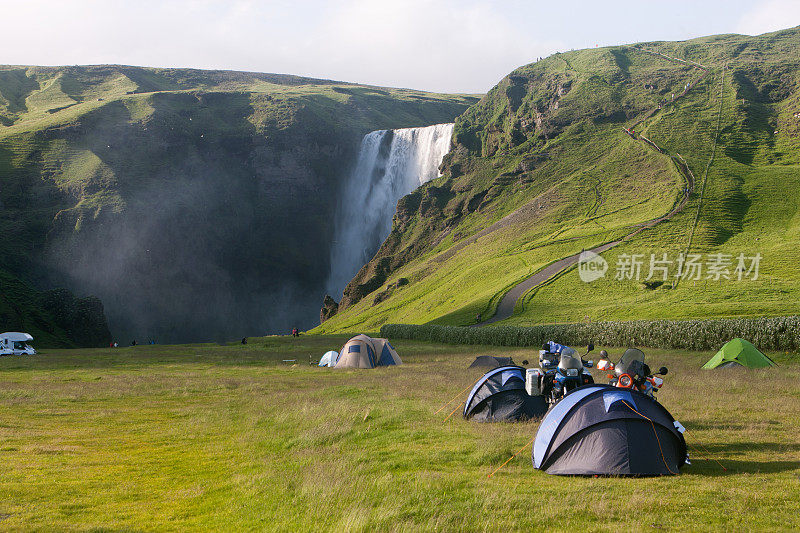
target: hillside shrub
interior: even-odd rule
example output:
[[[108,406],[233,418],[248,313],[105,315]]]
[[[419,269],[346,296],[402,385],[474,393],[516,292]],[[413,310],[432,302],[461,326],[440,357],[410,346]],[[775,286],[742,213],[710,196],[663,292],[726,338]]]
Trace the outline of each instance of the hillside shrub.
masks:
[[[800,346],[800,316],[783,317],[688,320],[652,320],[543,325],[525,327],[509,326],[487,327],[466,327],[427,325],[387,324],[381,328],[381,337],[459,344],[507,346],[538,346],[548,340],[575,346],[585,345],[590,342],[606,346],[635,346],[667,349],[714,350],[735,337],[746,339],[762,350],[797,351]]]

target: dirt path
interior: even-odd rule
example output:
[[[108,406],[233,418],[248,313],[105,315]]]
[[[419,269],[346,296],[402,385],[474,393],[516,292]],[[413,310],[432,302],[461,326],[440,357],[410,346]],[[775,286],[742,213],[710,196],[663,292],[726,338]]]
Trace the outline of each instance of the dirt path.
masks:
[[[530,290],[552,279],[560,273],[577,264],[580,253],[575,254],[561,259],[543,268],[510,289],[503,297],[498,305],[494,316],[470,327],[478,327],[504,320],[512,316],[518,300]],[[668,213],[657,218],[635,225],[637,229],[617,240],[600,245],[589,250],[596,254],[602,253],[618,245],[631,239],[643,231],[671,218],[683,210],[695,188],[695,177],[681,155],[677,154],[679,160],[674,157],[670,156],[675,164],[686,180],[687,186],[681,199]],[[631,46],[635,50],[656,55],[701,69],[703,73],[698,79],[688,85],[670,104],[675,103],[707,75],[708,69],[703,65],[640,48]],[[662,154],[669,154],[651,140],[639,134],[639,140]],[[649,111],[646,115],[635,122],[631,127],[635,127],[657,112],[661,107]],[[629,135],[635,139],[630,130],[626,129]]]
[[[547,266],[513,287],[505,294],[499,304],[493,317],[471,327],[477,327],[503,320],[512,316],[514,309],[519,298],[533,288],[547,281],[556,275],[577,263],[580,253],[559,260]],[[598,254],[603,252],[620,243],[621,239],[591,249],[591,251]]]
[[[577,263],[581,253],[577,253],[568,257],[559,260],[545,267],[512,288],[504,295],[499,304],[493,317],[471,327],[477,327],[507,319],[512,316],[517,302],[520,298],[531,289],[544,283]],[[596,254],[600,254],[618,245],[631,239],[643,231],[671,218],[676,214],[683,210],[694,188],[694,182],[693,177],[686,166],[686,170],[682,170],[687,180],[688,185],[681,200],[666,215],[638,224],[637,229],[620,239],[600,245],[588,250]]]

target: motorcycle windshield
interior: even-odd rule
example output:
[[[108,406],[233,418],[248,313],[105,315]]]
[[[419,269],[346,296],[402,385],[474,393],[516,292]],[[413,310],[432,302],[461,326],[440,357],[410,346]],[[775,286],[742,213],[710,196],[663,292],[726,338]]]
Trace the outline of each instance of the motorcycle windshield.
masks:
[[[641,350],[633,348],[629,348],[624,353],[618,364],[616,365],[615,370],[617,375],[628,374],[632,375],[640,373],[642,367],[643,367],[645,359],[645,355]]]
[[[564,370],[571,369],[582,369],[583,367],[582,362],[579,358],[574,356],[574,351],[572,354],[562,353],[559,364],[559,368]]]

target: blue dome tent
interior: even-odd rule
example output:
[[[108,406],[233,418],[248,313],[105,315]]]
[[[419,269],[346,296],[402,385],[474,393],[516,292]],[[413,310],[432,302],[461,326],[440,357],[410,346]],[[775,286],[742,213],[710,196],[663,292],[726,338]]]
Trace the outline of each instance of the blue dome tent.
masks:
[[[334,367],[338,360],[339,352],[331,350],[325,353],[319,361],[318,366],[323,367]]]
[[[463,413],[465,418],[470,418],[481,421],[520,421],[542,416],[546,411],[547,407],[543,397],[539,396],[530,397],[525,390],[525,369],[517,366],[503,366],[491,370],[485,374],[478,380],[468,396]]]
[[[563,475],[625,475],[642,476],[677,475],[686,458],[686,443],[671,414],[658,402],[637,391],[604,385],[589,385],[574,390],[548,412],[538,430],[532,453],[533,466],[550,474]]]

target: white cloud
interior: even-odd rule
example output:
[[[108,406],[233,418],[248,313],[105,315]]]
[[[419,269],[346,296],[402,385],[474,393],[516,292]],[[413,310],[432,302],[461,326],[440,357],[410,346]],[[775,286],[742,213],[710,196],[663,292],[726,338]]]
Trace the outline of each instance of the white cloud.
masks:
[[[88,0],[65,2],[30,0],[10,3],[5,10],[9,23],[0,34],[0,63],[65,65],[69,64],[120,63],[136,65],[235,69],[288,73],[366,83],[452,92],[484,92],[514,68],[565,46],[558,41],[537,38],[536,32],[513,21],[513,11],[480,0],[345,0],[335,1],[241,0],[226,2],[207,0],[142,0],[135,2]]]
[[[347,79],[394,86],[408,86],[435,90],[484,92],[515,67],[528,63],[557,49],[559,43],[538,41],[532,33],[522,33],[509,21],[483,3],[447,0],[407,0],[403,2],[377,2],[369,0],[353,0],[323,24],[304,55],[327,67],[331,72],[344,73]]]
[[[737,32],[749,35],[756,35],[788,28],[800,25],[800,0],[767,0],[759,3],[739,19]]]

